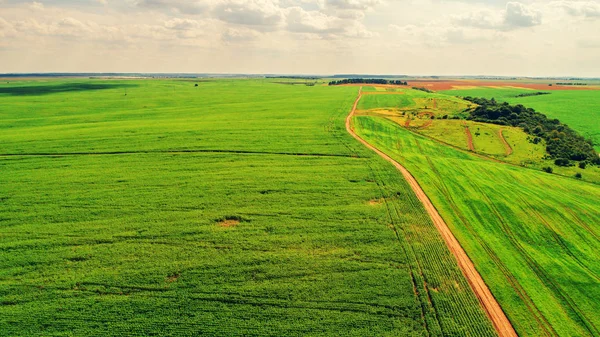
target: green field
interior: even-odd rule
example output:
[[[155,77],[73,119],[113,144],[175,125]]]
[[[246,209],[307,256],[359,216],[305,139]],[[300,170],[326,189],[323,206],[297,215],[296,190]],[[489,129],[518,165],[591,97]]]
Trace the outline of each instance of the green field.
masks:
[[[600,336],[600,247],[600,186],[567,178],[487,160],[444,145],[408,130],[391,121],[379,117],[359,116],[354,119],[357,132],[365,139],[403,164],[416,178],[475,264],[520,336]]]
[[[512,104],[519,104],[536,109],[536,111],[546,114],[549,118],[556,118],[579,132],[586,137],[591,138],[594,142],[596,150],[600,152],[600,90],[565,90],[547,91],[551,94],[545,95],[522,97],[516,97],[517,95],[525,93],[535,92],[535,90],[525,89],[503,88],[477,88],[479,89],[461,90],[451,90],[442,92],[447,94],[464,97],[468,96],[477,97],[494,98],[498,101],[506,101]]]
[[[418,90],[401,88],[396,88],[392,94],[374,94],[364,95],[358,106],[358,110],[383,109],[394,109],[417,114],[421,112],[429,112],[435,115],[462,115],[464,110],[471,106],[471,103],[455,97],[448,95],[433,93],[429,93]],[[366,92],[378,91],[367,88]]]
[[[344,122],[359,88],[276,84],[260,80],[201,81],[143,80],[113,81],[97,80],[14,81],[0,85],[0,336],[168,335],[177,336],[221,336],[495,336],[495,332],[421,204],[396,170],[345,133]],[[587,285],[569,295],[573,300],[591,300],[580,310],[597,309],[597,284],[581,275],[569,256],[551,274],[567,271],[560,279],[561,288],[572,275]],[[580,202],[565,196],[573,206],[587,209],[585,220],[598,220],[596,209],[586,204],[595,200],[597,189],[572,181],[559,190],[583,186]],[[520,303],[498,283],[492,284],[519,323],[523,314]],[[468,249],[478,249],[457,223],[452,223]],[[564,329],[584,330],[560,311],[556,319],[565,319]],[[580,261],[587,264],[597,250],[584,250]],[[569,235],[591,238],[571,223]],[[486,272],[491,266],[484,257],[475,256]],[[496,282],[500,277],[491,270],[485,277]],[[554,299],[546,291],[534,299]],[[560,306],[555,301],[547,303],[547,311]],[[553,182],[560,178],[539,176],[540,180]],[[547,251],[528,246],[532,253]]]

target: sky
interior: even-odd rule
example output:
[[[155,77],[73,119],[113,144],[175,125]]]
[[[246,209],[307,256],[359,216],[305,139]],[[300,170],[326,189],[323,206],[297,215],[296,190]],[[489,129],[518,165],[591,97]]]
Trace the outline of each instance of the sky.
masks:
[[[0,0],[0,73],[31,72],[150,72],[288,74],[370,74],[600,77],[600,0],[296,0],[40,0],[36,1]]]

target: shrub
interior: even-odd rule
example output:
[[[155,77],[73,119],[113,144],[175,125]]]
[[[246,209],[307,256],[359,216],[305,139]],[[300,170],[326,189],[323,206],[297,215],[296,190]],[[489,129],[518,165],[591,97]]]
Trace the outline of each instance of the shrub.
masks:
[[[580,179],[582,178],[582,174],[580,173],[576,173],[575,176],[575,178]]]
[[[547,173],[553,173],[553,171],[552,167],[545,167],[541,169],[543,170],[543,171]]]
[[[558,158],[560,159],[556,159],[554,163],[558,166],[569,167],[567,166],[572,166],[572,165],[569,159],[563,158]]]
[[[578,167],[582,169],[585,169],[587,165],[587,162],[583,161],[581,162],[579,162]]]

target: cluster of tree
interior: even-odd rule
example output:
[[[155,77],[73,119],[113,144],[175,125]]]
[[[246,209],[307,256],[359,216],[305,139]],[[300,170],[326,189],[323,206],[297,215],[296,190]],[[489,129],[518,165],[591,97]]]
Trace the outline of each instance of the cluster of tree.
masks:
[[[412,87],[412,89],[417,90],[423,91],[429,93],[433,93],[433,91],[427,88],[423,87]]]
[[[532,93],[526,93],[520,94],[514,97],[526,97],[535,96],[551,94],[548,92],[534,92]]]
[[[403,85],[409,85],[406,81],[397,80],[393,80],[369,78],[368,79],[362,78],[349,78],[351,79],[336,80],[329,82],[330,86],[334,85],[353,84],[382,84]]]
[[[467,118],[475,121],[519,127],[532,136],[533,143],[539,143],[542,139],[546,141],[546,150],[550,158],[555,159],[555,164],[561,166],[568,166],[572,165],[571,161],[575,161],[600,165],[600,158],[594,149],[592,141],[583,137],[566,125],[561,123],[558,119],[550,119],[531,108],[527,108],[520,104],[512,106],[507,103],[500,103],[493,99],[466,97],[465,99],[478,105],[466,111],[470,114]]]
[[[556,83],[556,85],[571,86],[569,85],[574,86],[585,86],[588,84],[586,83],[578,83],[566,82],[562,83],[558,82],[560,83]]]

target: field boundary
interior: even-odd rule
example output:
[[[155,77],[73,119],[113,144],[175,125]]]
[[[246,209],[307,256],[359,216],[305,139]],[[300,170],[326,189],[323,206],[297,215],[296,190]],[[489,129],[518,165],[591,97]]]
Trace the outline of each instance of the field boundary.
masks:
[[[386,154],[367,142],[355,133],[352,123],[352,119],[359,102],[362,97],[362,87],[360,87],[357,98],[345,122],[346,130],[356,139],[368,148],[375,152],[384,159],[394,165],[402,174],[409,184],[411,188],[419,199],[441,235],[449,249],[456,259],[460,268],[472,289],[494,326],[500,337],[516,337],[518,336],[513,327],[472,262],[462,247],[416,180],[406,168]]]

